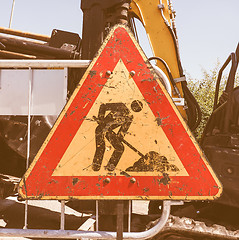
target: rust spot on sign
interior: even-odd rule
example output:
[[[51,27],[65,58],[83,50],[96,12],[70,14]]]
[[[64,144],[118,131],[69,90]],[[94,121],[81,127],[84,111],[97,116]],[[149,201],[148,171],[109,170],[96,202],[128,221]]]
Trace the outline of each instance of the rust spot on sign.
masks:
[[[72,179],[72,183],[73,185],[78,184],[76,183],[80,180],[78,178],[74,178]]]
[[[163,123],[162,122],[161,118],[157,117],[155,120],[158,126],[159,126]]]
[[[91,70],[90,72],[89,70],[89,74],[91,77],[92,78],[96,75],[96,71],[95,70]]]
[[[163,179],[162,177],[159,181],[159,184],[163,183],[161,184],[165,185],[169,184],[171,180],[170,179],[169,175],[167,173],[163,173]]]

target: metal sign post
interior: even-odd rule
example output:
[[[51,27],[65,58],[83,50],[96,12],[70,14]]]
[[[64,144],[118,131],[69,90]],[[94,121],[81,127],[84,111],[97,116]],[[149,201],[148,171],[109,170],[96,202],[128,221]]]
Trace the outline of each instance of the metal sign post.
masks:
[[[123,239],[123,235],[124,219],[124,212],[123,214],[124,207],[123,200],[119,200],[118,202],[117,200],[117,240],[121,240]]]

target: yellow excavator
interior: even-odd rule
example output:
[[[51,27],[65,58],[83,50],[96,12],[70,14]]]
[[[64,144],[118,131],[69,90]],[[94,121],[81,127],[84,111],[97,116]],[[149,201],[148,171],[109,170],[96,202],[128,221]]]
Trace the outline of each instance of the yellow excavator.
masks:
[[[201,113],[199,105],[188,88],[181,62],[179,51],[175,20],[175,13],[171,0],[81,0],[81,7],[83,14],[83,27],[82,40],[78,34],[55,29],[50,37],[16,31],[0,27],[0,59],[49,59],[54,60],[71,59],[92,60],[101,46],[105,38],[113,26],[118,23],[126,25],[130,28],[137,41],[140,37],[137,26],[139,21],[145,29],[153,54],[148,60],[152,65],[157,74],[163,79],[163,83],[190,129],[194,132],[201,120]],[[220,70],[217,79],[213,112],[204,130],[201,142],[201,146],[205,152],[208,159],[223,185],[223,194],[218,200],[210,202],[204,201],[187,202],[182,206],[176,206],[172,208],[172,216],[171,221],[165,229],[155,238],[165,240],[178,239],[182,240],[201,239],[238,239],[238,233],[234,230],[239,229],[238,217],[239,209],[239,189],[238,185],[239,157],[239,88],[234,86],[239,57],[239,46],[236,51],[230,54]],[[15,185],[3,180],[9,176],[20,177],[24,174],[27,156],[31,162],[50,130],[55,119],[45,116],[32,116],[31,138],[19,136],[27,136],[27,116],[6,115],[0,117],[0,142],[2,151],[0,157],[2,180],[2,198],[8,196],[13,190]],[[148,217],[138,217],[134,218],[136,231],[145,230],[148,223],[155,225],[154,220],[161,215],[162,201],[151,201],[149,204]],[[67,97],[69,98],[84,74],[85,69],[68,68]],[[80,211],[94,211],[94,201],[81,202],[77,201],[69,201],[68,206]],[[231,64],[226,86],[222,96],[219,96],[219,87],[223,72],[230,62]],[[115,207],[113,202],[111,207],[102,205],[102,215],[106,216]],[[31,151],[28,157],[25,149],[28,140],[31,144]],[[28,39],[34,39],[39,41],[35,42]],[[106,226],[100,226],[103,230]]]

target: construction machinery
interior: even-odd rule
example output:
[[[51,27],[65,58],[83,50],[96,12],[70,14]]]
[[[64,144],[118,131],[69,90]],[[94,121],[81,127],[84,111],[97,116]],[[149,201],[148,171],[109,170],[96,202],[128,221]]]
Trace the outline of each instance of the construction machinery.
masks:
[[[140,21],[147,33],[152,48],[153,56],[147,60],[152,63],[156,62],[154,69],[161,76],[167,80],[168,90],[183,117],[192,131],[196,129],[201,119],[200,107],[187,86],[186,78],[184,74],[179,53],[174,11],[171,0],[116,0],[81,0],[81,7],[83,14],[83,31],[81,40],[78,34],[55,29],[50,37],[22,32],[4,28],[0,28],[0,67],[9,69],[14,60],[18,60],[12,67],[22,69],[37,66],[40,70],[52,68],[67,68],[67,80],[63,76],[62,84],[58,88],[65,88],[62,98],[69,98],[80,81],[89,62],[93,59],[111,28],[117,23],[128,25],[137,40],[141,32],[137,32],[136,19]],[[174,206],[171,212],[172,216],[163,229],[155,238],[164,240],[177,239],[187,240],[194,239],[238,239],[237,229],[239,229],[237,215],[239,207],[238,182],[239,136],[239,88],[234,86],[239,57],[239,46],[236,51],[231,54],[223,65],[219,72],[216,87],[214,106],[212,114],[205,128],[201,142],[201,146],[214,170],[219,177],[224,189],[221,197],[213,202],[201,201],[185,202],[184,206]],[[44,107],[34,114],[24,110],[20,112],[7,110],[0,118],[0,138],[1,150],[0,154],[1,176],[1,198],[5,198],[16,192],[19,180],[37,153],[53,125],[60,111],[47,112]],[[133,220],[136,231],[142,231],[155,224],[154,220],[161,216],[162,201],[155,201],[149,202],[148,216],[134,216]],[[73,200],[66,204],[77,211],[95,212],[95,201],[83,201]],[[99,226],[103,230],[109,227],[112,218],[108,217],[109,212],[115,212],[115,202],[109,205],[102,204],[101,216],[106,222]],[[219,87],[223,72],[230,62],[231,64],[226,86],[222,96],[219,96]],[[86,60],[83,64],[83,69],[72,63],[67,63],[67,60]],[[64,101],[57,108],[61,109],[64,105]],[[6,79],[12,72],[6,72]],[[43,60],[53,61],[44,64]],[[26,60],[35,60],[30,63]]]

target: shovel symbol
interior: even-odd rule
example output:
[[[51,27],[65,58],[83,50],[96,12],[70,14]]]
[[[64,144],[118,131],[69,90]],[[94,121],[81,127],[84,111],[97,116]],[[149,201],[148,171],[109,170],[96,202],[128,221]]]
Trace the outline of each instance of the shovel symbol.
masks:
[[[123,138],[122,142],[138,154],[141,158],[133,164],[134,165],[129,167],[124,171],[144,172],[160,172],[162,173],[167,171],[171,171],[175,172],[180,170],[178,168],[176,165],[172,164],[169,163],[166,157],[161,155],[157,152],[153,151],[151,151],[145,154],[145,155],[138,150],[128,142],[124,139]]]

